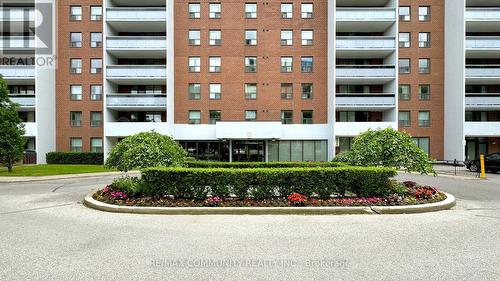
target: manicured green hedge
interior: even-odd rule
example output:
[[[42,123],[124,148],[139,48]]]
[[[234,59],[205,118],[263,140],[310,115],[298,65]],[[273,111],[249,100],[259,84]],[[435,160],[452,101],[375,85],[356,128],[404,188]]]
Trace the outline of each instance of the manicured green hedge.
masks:
[[[325,167],[303,168],[248,168],[236,169],[214,168],[159,168],[150,168],[142,170],[142,179],[144,184],[143,193],[147,195],[172,195],[178,198],[205,198],[208,194],[223,197],[233,194],[240,198],[252,196],[259,199],[263,199],[276,196],[283,197],[295,192],[310,196],[314,194],[324,198],[333,195],[344,195],[348,191],[352,192],[359,196],[376,196],[389,194],[392,185],[389,177],[395,176],[395,170],[386,168],[364,167]]]
[[[304,167],[335,167],[346,166],[348,165],[343,163],[329,162],[226,162],[204,161],[186,161],[185,166],[192,168],[281,168]]]
[[[46,154],[46,158],[47,164],[83,164],[102,165],[104,161],[104,153],[84,152],[50,152]]]

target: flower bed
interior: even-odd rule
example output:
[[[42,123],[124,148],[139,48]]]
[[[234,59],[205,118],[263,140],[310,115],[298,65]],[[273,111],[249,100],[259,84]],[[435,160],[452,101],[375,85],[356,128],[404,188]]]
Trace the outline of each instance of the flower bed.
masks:
[[[225,197],[213,196],[209,196],[205,199],[185,198],[175,198],[167,195],[159,196],[130,195],[125,192],[120,190],[114,185],[107,186],[103,189],[96,192],[92,197],[99,201],[110,204],[129,206],[172,207],[299,207],[303,206],[314,207],[331,207],[340,206],[344,207],[357,206],[397,206],[422,204],[438,202],[446,199],[446,195],[434,188],[429,186],[421,186],[414,182],[410,181],[401,183],[397,183],[394,191],[385,196],[361,197],[345,196],[347,197],[339,197],[321,198],[317,196],[308,196],[294,192],[285,197],[272,197],[263,199],[249,198],[239,198],[232,196]]]

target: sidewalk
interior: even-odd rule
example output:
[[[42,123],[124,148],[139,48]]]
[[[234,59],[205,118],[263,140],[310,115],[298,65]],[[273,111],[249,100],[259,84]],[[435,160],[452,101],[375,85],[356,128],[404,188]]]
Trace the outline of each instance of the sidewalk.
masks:
[[[109,172],[93,173],[71,174],[60,175],[44,176],[30,176],[22,177],[24,176],[12,177],[0,177],[0,183],[28,182],[36,181],[55,180],[62,179],[85,178],[100,176],[118,176],[126,174],[132,176],[138,176],[140,172],[136,171],[131,171],[127,173],[121,172]]]

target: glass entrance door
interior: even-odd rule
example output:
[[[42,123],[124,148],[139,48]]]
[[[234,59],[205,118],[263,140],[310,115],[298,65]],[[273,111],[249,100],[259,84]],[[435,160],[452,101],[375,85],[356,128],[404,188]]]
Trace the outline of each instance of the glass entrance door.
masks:
[[[245,141],[236,140],[232,140],[232,161],[237,162],[265,162],[265,141],[251,141],[243,140]]]

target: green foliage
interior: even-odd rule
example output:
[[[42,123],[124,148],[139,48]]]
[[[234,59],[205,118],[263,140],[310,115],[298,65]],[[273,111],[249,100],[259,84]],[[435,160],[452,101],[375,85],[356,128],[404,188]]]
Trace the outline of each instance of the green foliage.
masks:
[[[191,168],[280,168],[303,167],[337,167],[347,165],[343,163],[329,162],[226,162],[204,161],[186,161],[184,166]]]
[[[17,112],[18,108],[17,104],[11,102],[8,96],[8,86],[0,75],[0,163],[6,167],[10,173],[14,164],[22,159],[26,140],[23,136],[25,132],[23,123]]]
[[[87,152],[51,152],[46,154],[46,160],[47,164],[85,164],[98,165],[102,165],[104,161],[103,162],[104,157],[103,153]]]
[[[405,132],[398,131],[388,127],[387,129],[369,130],[355,138],[351,150],[335,157],[333,161],[346,163],[357,166],[378,166],[389,167],[399,169],[404,169],[408,172],[418,172],[422,174],[435,173],[428,155],[414,143],[410,135]]]
[[[141,171],[147,195],[172,195],[177,198],[204,198],[209,194],[215,196],[224,197],[233,194],[240,198],[253,197],[259,199],[264,199],[274,197],[285,197],[294,192],[309,196],[316,195],[326,198],[332,195],[344,196],[347,190],[360,196],[381,196],[390,193],[392,189],[390,178],[396,174],[395,170],[387,168],[367,167],[345,167],[285,168],[243,168],[239,169],[219,168],[161,168],[149,168]]]
[[[146,187],[143,181],[139,179],[138,178],[125,176],[126,177],[121,177],[114,180],[112,184],[113,187],[120,191],[125,192],[130,195],[138,195],[147,193],[146,188]]]
[[[115,168],[121,171],[128,171],[133,169],[160,166],[182,166],[185,158],[187,154],[184,149],[168,136],[163,135],[153,132],[145,132],[130,136],[121,141],[114,147],[105,164],[106,168]]]

